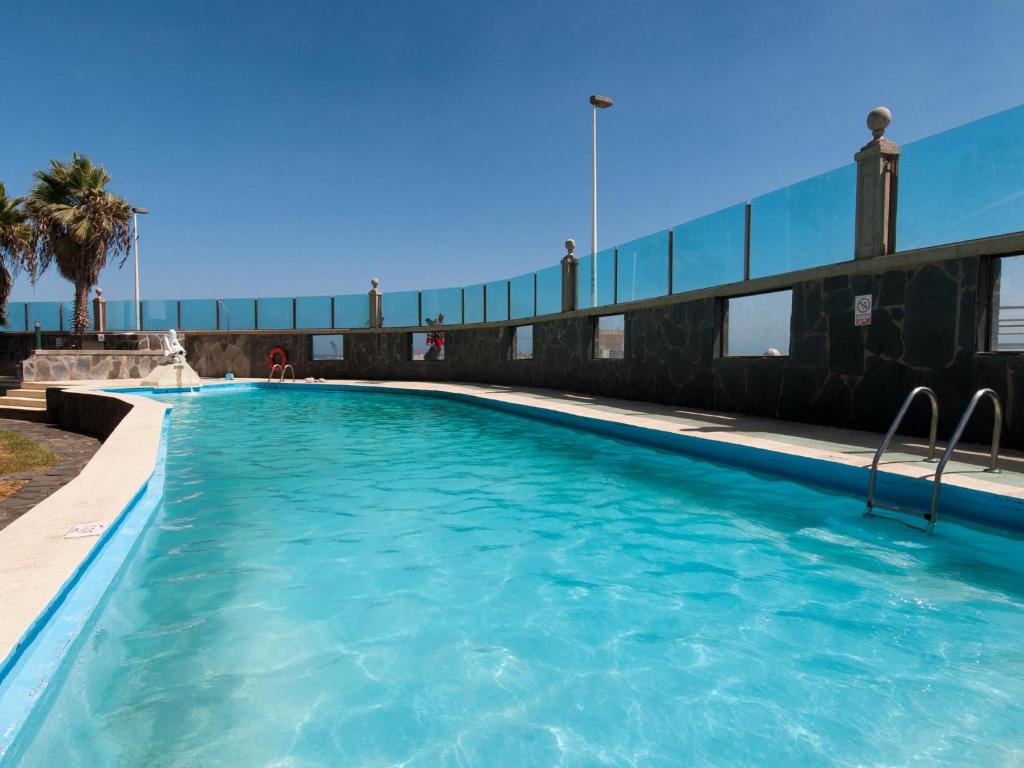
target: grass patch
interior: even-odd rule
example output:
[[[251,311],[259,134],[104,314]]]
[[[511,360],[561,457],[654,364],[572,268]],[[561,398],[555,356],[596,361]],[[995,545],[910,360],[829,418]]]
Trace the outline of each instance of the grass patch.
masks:
[[[48,467],[55,463],[59,457],[31,440],[15,432],[7,430],[0,430],[0,473],[8,473]]]
[[[19,491],[28,481],[24,479],[18,479],[16,480],[0,480],[0,502]]]

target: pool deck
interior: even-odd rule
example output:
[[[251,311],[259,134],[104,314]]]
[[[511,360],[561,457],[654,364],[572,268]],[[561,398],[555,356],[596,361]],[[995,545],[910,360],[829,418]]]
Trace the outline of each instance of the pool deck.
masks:
[[[111,397],[127,399],[135,406],[76,479],[0,532],[0,659],[4,658],[38,615],[42,613],[94,547],[98,537],[64,538],[75,524],[113,521],[135,496],[155,467],[165,406],[147,398],[111,393]],[[469,398],[531,407],[718,442],[757,448],[862,468],[869,467],[882,436],[878,434],[657,404],[538,389],[483,384],[398,381],[332,380],[324,383],[420,392],[446,392]],[[1001,452],[998,474],[985,472],[988,448],[966,444],[947,465],[943,483],[1024,500],[1024,454],[1014,451]],[[923,461],[928,448],[924,439],[897,437],[880,470],[913,478],[932,479],[936,464]],[[52,382],[52,386],[88,389],[141,386],[136,380],[98,381]],[[264,382],[256,379],[235,379],[239,383]]]

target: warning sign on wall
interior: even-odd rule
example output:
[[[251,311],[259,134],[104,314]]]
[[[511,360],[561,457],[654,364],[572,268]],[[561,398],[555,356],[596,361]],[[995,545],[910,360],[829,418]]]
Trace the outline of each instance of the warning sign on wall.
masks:
[[[855,296],[854,312],[855,310],[855,326],[863,326],[871,324],[872,312],[873,305],[872,294]]]

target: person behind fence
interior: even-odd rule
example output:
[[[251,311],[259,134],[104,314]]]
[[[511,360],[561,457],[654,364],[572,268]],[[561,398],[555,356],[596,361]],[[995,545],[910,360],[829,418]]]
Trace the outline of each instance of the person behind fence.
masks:
[[[443,355],[444,339],[444,333],[435,332],[426,334],[426,343],[428,348],[424,356],[424,360],[435,360],[442,359]],[[425,322],[427,326],[440,325],[444,325],[444,313],[439,313],[437,319],[425,318]]]

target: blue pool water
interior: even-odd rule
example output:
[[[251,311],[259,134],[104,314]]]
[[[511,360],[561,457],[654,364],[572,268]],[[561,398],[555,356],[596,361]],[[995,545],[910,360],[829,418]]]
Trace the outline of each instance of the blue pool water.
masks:
[[[342,392],[253,390],[163,397],[172,404],[166,502],[4,763],[29,768],[131,766],[369,766],[1012,765],[1024,762],[1024,542],[942,522],[931,538],[892,522],[862,518],[863,500],[446,399]]]

